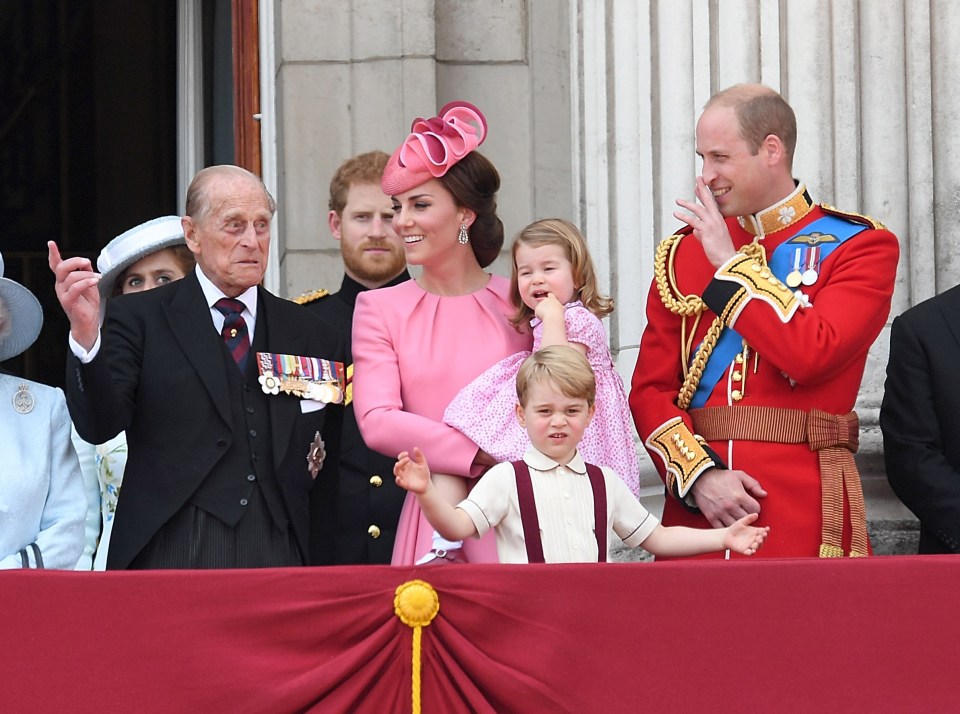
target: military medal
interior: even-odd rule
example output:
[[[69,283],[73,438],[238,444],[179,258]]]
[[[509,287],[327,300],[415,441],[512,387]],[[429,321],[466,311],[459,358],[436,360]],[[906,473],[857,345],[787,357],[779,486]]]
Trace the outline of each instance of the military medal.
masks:
[[[312,478],[316,479],[318,474],[322,467],[325,457],[325,445],[320,436],[320,432],[318,430],[310,446],[306,457],[308,468]]]
[[[309,382],[299,379],[291,378],[283,378],[280,383],[280,389],[286,394],[292,394],[301,398],[307,398],[308,389],[310,384]]]
[[[261,374],[258,378],[260,384],[263,392],[269,395],[275,395],[279,393],[280,387],[280,380],[272,372],[268,371]]]
[[[275,395],[280,392],[323,403],[339,403],[343,401],[346,384],[344,363],[312,357],[257,352],[257,361],[261,388],[265,393]]]
[[[785,282],[791,288],[796,288],[800,286],[802,282],[802,274],[800,270],[803,250],[802,248],[795,249],[793,270],[787,275]]]
[[[14,409],[21,414],[28,414],[33,410],[35,403],[35,397],[30,393],[28,384],[22,383],[18,386],[18,390],[15,394],[13,400]]]
[[[819,264],[820,246],[813,246],[808,249],[807,256],[807,268],[803,273],[801,279],[802,284],[806,286],[810,286],[816,283],[819,277],[817,269]]]
[[[343,401],[343,393],[337,386],[327,382],[320,383],[308,383],[305,398],[325,403],[339,403]]]

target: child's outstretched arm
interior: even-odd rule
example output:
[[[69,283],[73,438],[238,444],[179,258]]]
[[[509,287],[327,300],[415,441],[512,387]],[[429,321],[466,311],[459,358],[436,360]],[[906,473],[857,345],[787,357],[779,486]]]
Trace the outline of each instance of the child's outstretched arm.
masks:
[[[758,515],[754,513],[743,517],[729,527],[717,529],[701,529],[678,526],[666,527],[659,525],[641,544],[644,549],[657,556],[682,557],[729,549],[745,555],[752,555],[758,550],[769,531],[769,527],[756,527],[749,525],[757,519]]]
[[[395,478],[397,485],[415,494],[426,518],[436,531],[443,537],[452,541],[460,540],[477,534],[476,527],[468,514],[462,510],[451,505],[434,485],[430,477],[429,467],[424,455],[418,447],[414,447],[412,455],[405,451],[400,453],[394,468]]]

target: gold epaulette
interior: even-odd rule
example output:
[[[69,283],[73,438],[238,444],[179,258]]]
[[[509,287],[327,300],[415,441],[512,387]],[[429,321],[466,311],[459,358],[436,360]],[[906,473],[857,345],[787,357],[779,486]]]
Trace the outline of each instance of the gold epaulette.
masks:
[[[788,322],[799,306],[799,302],[792,290],[771,273],[768,267],[754,256],[748,255],[740,255],[716,272],[716,277],[721,280],[726,279],[737,283],[743,287],[727,305],[721,316],[725,324],[731,325],[747,300],[757,298],[762,299],[776,309],[782,322]]]
[[[866,225],[874,229],[886,230],[886,226],[870,216],[854,212],[846,211],[841,210],[833,206],[826,204],[821,204],[821,208],[826,213],[850,220],[850,221]]]
[[[675,417],[656,429],[645,442],[647,447],[656,452],[662,459],[665,467],[667,488],[679,499],[684,499],[688,494],[693,484],[702,472],[716,464],[703,447],[703,441],[692,433],[680,417]]]
[[[329,291],[325,289],[316,289],[318,290],[307,291],[292,299],[293,302],[301,305],[305,305],[329,295]]]

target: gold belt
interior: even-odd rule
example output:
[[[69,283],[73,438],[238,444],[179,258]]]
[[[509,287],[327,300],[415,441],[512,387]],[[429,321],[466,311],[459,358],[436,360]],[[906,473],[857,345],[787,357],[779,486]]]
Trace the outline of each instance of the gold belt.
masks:
[[[841,416],[814,409],[810,411],[758,406],[710,407],[689,410],[695,432],[708,441],[738,440],[783,443],[807,443],[811,451],[818,451],[821,478],[822,530],[819,557],[843,557],[842,537],[844,520],[843,501],[845,487],[849,503],[852,534],[850,557],[866,556],[869,552],[864,501],[859,475],[853,456],[859,446],[859,420],[855,411]]]

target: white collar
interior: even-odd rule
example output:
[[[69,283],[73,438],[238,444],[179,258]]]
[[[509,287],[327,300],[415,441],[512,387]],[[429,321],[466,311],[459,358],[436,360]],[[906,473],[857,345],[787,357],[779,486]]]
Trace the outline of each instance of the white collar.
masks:
[[[527,449],[523,457],[523,461],[530,467],[543,472],[550,471],[562,465],[544,454],[531,445]],[[584,461],[578,450],[568,464],[564,465],[569,470],[579,474],[586,474],[586,466]]]
[[[195,268],[198,281],[209,308],[213,309],[216,302],[222,298],[227,297],[219,288],[215,286],[203,272],[199,264]],[[255,320],[257,309],[257,286],[255,285],[250,287],[235,298],[241,301],[244,305],[247,311]]]

